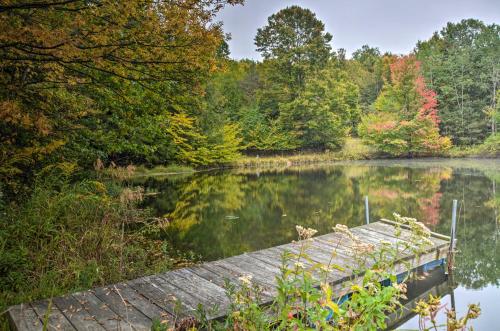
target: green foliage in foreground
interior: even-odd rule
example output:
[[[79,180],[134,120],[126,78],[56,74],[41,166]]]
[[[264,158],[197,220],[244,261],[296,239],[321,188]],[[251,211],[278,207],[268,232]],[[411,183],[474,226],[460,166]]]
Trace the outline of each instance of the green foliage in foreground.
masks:
[[[0,236],[0,311],[10,305],[63,294],[92,287],[116,282],[166,270],[172,267],[175,262],[166,243],[158,239],[157,219],[151,217],[149,212],[137,208],[136,203],[142,199],[143,192],[140,187],[124,187],[95,180],[87,180],[71,183],[68,177],[59,171],[55,171],[58,175],[51,174],[43,178],[38,178],[32,195],[21,205],[8,205],[1,209]]]
[[[402,308],[400,300],[405,299],[406,284],[397,282],[397,276],[401,271],[400,259],[407,254],[420,256],[432,245],[430,230],[414,219],[394,214],[399,224],[405,224],[410,230],[411,234],[393,242],[382,242],[380,247],[362,241],[344,225],[336,225],[333,229],[337,234],[330,244],[332,248],[331,256],[328,263],[320,263],[311,259],[308,254],[308,249],[314,249],[311,239],[317,230],[296,226],[299,241],[293,251],[285,251],[282,256],[280,274],[276,276],[277,290],[276,297],[270,305],[261,305],[263,298],[263,289],[248,275],[241,276],[238,284],[227,283],[226,290],[231,305],[224,321],[209,320],[202,306],[198,308],[198,319],[189,318],[173,321],[166,319],[155,321],[152,330],[243,330],[247,331],[268,330],[330,330],[334,331],[387,329],[387,314],[396,312]],[[428,301],[419,301],[415,310],[420,317],[421,330],[428,330],[426,325],[429,320],[434,330],[444,329],[455,330],[466,327],[469,321],[478,317],[480,313],[479,305],[470,305],[465,317],[458,319],[453,309],[447,312],[447,325],[438,325],[435,320],[440,308],[440,299],[431,296]],[[356,277],[332,288],[329,283],[329,276],[333,271],[352,271]],[[353,265],[335,265],[338,248],[341,242],[343,247],[351,247],[351,251],[343,254],[352,254]],[[394,236],[399,239],[402,235],[400,226],[396,226]],[[404,262],[404,268],[409,271],[416,267],[408,262]],[[340,297],[351,292],[348,300],[341,302]],[[391,283],[386,286],[381,284],[387,279]]]

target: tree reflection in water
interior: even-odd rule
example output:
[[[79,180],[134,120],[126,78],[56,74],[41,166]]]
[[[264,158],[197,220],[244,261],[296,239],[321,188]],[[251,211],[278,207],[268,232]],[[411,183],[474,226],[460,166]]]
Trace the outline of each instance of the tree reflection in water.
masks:
[[[327,233],[336,222],[355,227],[364,223],[364,196],[369,195],[371,219],[389,218],[393,212],[418,218],[436,232],[448,234],[450,229],[452,199],[459,199],[458,235],[460,252],[457,258],[456,281],[464,287],[477,289],[489,285],[498,285],[500,277],[500,256],[497,252],[499,231],[500,181],[500,162],[495,160],[485,161],[445,161],[398,161],[346,163],[338,165],[308,166],[268,170],[235,170],[195,174],[186,177],[161,179],[149,178],[142,183],[147,190],[160,192],[146,199],[144,205],[154,209],[158,216],[167,217],[170,223],[161,235],[181,250],[190,250],[201,255],[204,260],[212,260],[286,243],[295,238],[295,224],[316,228],[320,233]]]

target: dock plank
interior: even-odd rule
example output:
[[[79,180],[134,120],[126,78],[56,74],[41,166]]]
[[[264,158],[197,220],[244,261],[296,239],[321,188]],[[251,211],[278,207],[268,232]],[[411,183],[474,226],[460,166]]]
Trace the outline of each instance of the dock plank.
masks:
[[[77,330],[92,330],[99,331],[106,329],[85,309],[83,305],[71,295],[60,297],[53,298],[53,302],[72,324]]]
[[[31,305],[39,317],[45,325],[47,330],[76,330],[70,322],[62,312],[58,308],[58,307],[48,300],[41,300],[32,303]]]
[[[72,295],[84,308],[87,312],[91,315],[103,326],[105,330],[121,330],[132,331],[134,330],[130,324],[124,321],[115,313],[102,301],[91,291],[80,292]]]
[[[208,316],[214,318],[225,315],[220,311],[226,311],[228,308],[230,303],[224,289],[200,277],[194,273],[186,269],[181,269],[158,276],[178,288],[188,292],[198,301],[196,306],[201,305],[207,310]]]
[[[113,288],[97,288],[94,292],[97,298],[104,302],[112,311],[118,315],[123,322],[131,327],[135,330],[147,330],[151,328],[152,322],[150,318],[149,318],[136,308],[129,302],[125,298],[121,293]]]
[[[192,315],[196,311],[193,301],[196,299],[184,292],[179,290],[162,279],[153,276],[146,277],[134,280],[128,283],[132,287],[142,295],[150,300],[173,316],[179,315],[183,317]]]
[[[31,305],[22,303],[24,304],[15,305],[9,308],[9,321],[12,327],[20,331],[43,331],[43,325],[37,314]]]
[[[152,301],[146,297],[142,295],[133,288],[126,283],[121,283],[112,286],[113,290],[118,293],[129,303],[135,308],[140,311],[151,320],[157,319],[162,320],[167,320],[172,321],[175,317],[167,311],[163,309]]]

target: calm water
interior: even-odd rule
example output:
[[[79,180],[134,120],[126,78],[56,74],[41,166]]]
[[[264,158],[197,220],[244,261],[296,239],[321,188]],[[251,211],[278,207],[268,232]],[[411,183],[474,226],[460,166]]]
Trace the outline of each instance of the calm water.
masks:
[[[484,313],[474,325],[477,330],[500,330],[500,254],[497,250],[500,233],[500,160],[443,160],[409,161],[387,161],[354,162],[338,164],[263,171],[245,170],[200,173],[183,177],[147,178],[138,181],[147,191],[157,193],[147,197],[144,203],[155,210],[157,215],[169,219],[168,236],[178,249],[195,253],[205,260],[213,260],[289,242],[296,237],[294,226],[298,224],[318,229],[320,233],[327,233],[336,222],[355,227],[364,223],[363,196],[369,195],[371,219],[391,218],[392,213],[415,217],[424,222],[434,231],[449,235],[451,220],[451,207],[453,198],[459,200],[457,267],[454,278],[458,285],[453,294],[459,314],[465,311],[468,303],[480,302]],[[418,328],[418,321],[414,317],[401,328]],[[443,303],[449,303],[451,295],[445,295]]]

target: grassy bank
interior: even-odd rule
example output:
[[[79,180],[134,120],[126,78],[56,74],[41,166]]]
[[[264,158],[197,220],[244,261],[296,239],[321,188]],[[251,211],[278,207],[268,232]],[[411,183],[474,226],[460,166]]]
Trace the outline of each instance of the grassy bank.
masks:
[[[339,151],[313,152],[301,152],[289,155],[259,156],[244,156],[238,160],[230,164],[230,167],[240,168],[261,167],[284,167],[296,165],[302,165],[340,161],[379,159],[384,159],[405,156],[393,156],[379,152],[373,147],[367,145],[357,138],[348,138],[343,148]],[[441,154],[433,155],[431,157],[456,158],[491,158],[500,157],[500,140],[498,135],[486,140],[484,144],[470,147],[453,147]]]
[[[500,134],[496,134],[489,137],[485,140],[483,144],[474,146],[462,147],[453,147],[447,152],[449,157],[488,157],[492,158],[496,157],[500,157]]]
[[[380,157],[380,154],[373,148],[362,143],[360,139],[352,138],[347,139],[343,148],[339,151],[311,152],[296,153],[291,155],[259,156],[244,156],[230,165],[233,167],[278,167],[326,162],[340,161],[345,160],[356,160],[371,159]]]
[[[338,151],[308,151],[261,156],[257,155],[250,156],[244,155],[232,162],[221,165],[215,169],[232,168],[283,168],[291,166],[306,165],[339,161],[383,159],[397,158],[406,157],[403,155],[395,156],[382,153],[375,148],[366,144],[360,138],[347,138],[342,149]],[[102,173],[115,179],[124,179],[155,176],[159,177],[183,174],[189,174],[197,172],[213,170],[214,168],[194,168],[189,166],[172,164],[164,166],[161,165],[150,168],[144,166],[114,167],[110,167],[103,169]],[[500,140],[499,135],[488,138],[483,145],[464,147],[453,147],[443,153],[429,156],[430,157],[455,158],[493,158],[500,157]],[[425,158],[425,156],[419,156],[419,158]]]

